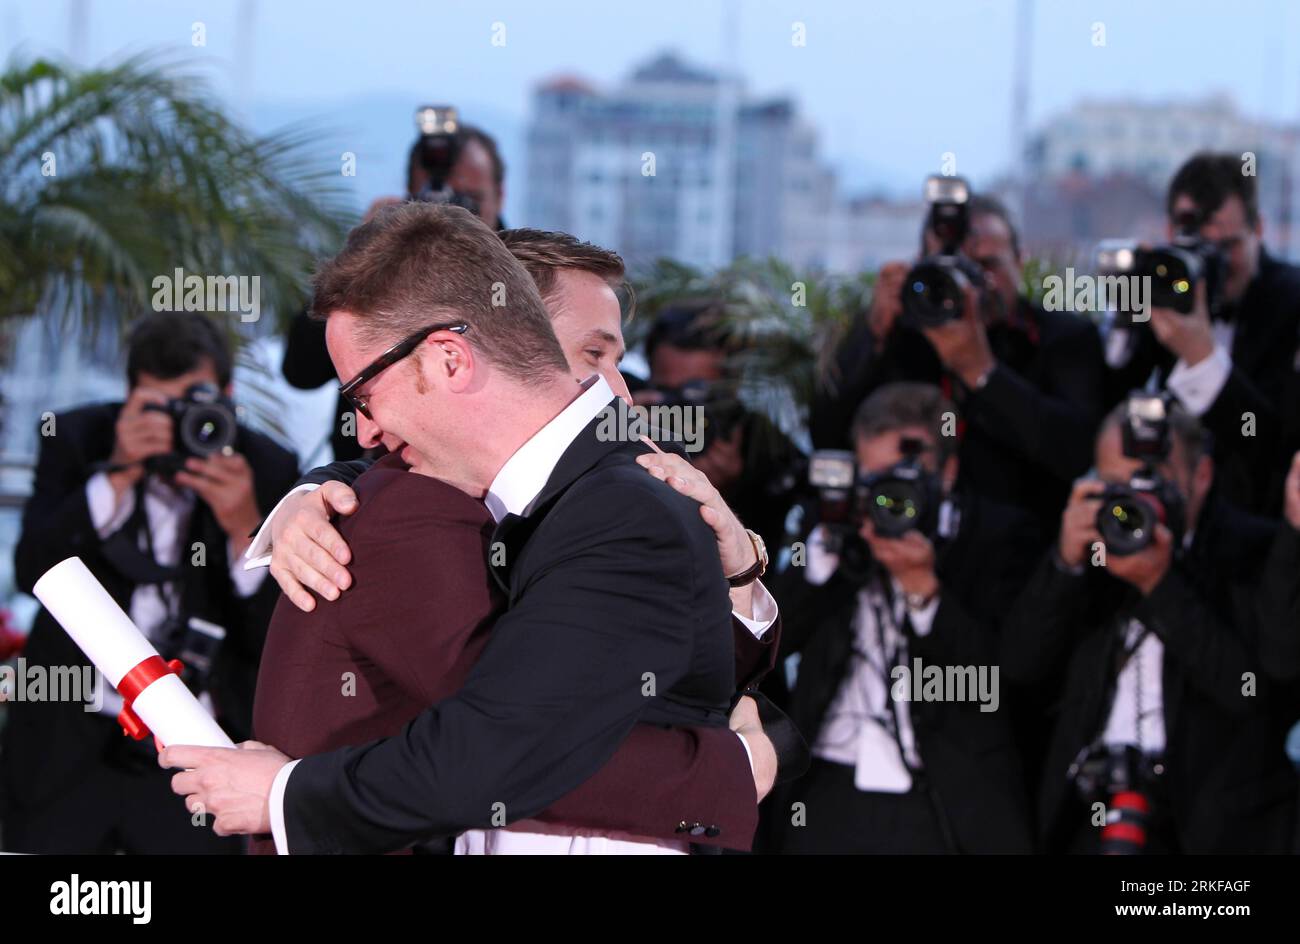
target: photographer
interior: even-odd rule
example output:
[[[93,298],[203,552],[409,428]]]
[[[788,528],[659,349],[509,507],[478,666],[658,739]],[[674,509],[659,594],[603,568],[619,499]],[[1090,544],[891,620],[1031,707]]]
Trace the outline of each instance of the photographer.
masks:
[[[425,160],[427,135],[422,134],[413,145],[408,158],[406,200],[429,198],[434,175],[443,178],[437,185],[449,189],[452,201],[467,207],[488,225],[499,231],[505,228],[501,213],[504,205],[505,165],[494,137],[475,127],[462,125],[454,136],[455,145],[442,151],[451,166],[443,170]],[[281,370],[285,380],[296,389],[313,390],[335,380],[335,370],[326,350],[323,325],[309,318],[305,311],[294,317],[287,334]],[[334,459],[339,461],[359,458],[365,451],[357,444],[355,416],[347,423],[348,405],[340,398],[336,402],[335,420],[329,437]],[[381,197],[372,204],[366,215],[367,220],[384,206],[402,202],[398,197]]]
[[[166,313],[147,316],[134,326],[127,347],[127,402],[90,405],[65,412],[43,426],[32,494],[25,507],[15,558],[16,582],[27,593],[47,569],[72,555],[80,558],[166,659],[179,658],[186,664],[185,680],[236,742],[249,736],[256,671],[276,589],[263,572],[246,572],[240,559],[259,520],[298,473],[295,457],[266,437],[237,425],[229,396],[232,360],[218,328],[202,314]],[[29,701],[10,704],[3,749],[4,839],[9,850],[37,853],[138,853],[239,852],[242,845],[192,826],[188,815],[175,805],[151,739],[136,742],[124,737],[115,719],[122,699],[99,678],[102,708],[78,701]],[[85,657],[48,612],[40,611],[24,652],[29,663],[50,668],[87,666]]]
[[[1295,392],[1297,333],[1300,328],[1300,269],[1273,258],[1263,246],[1255,176],[1246,176],[1238,155],[1202,153],[1189,159],[1174,176],[1167,195],[1168,237],[1207,261],[1205,276],[1195,280],[1192,309],[1186,315],[1170,308],[1152,307],[1149,324],[1111,330],[1105,343],[1112,397],[1144,385],[1154,371],[1159,382],[1213,433],[1218,484],[1228,498],[1245,510],[1269,515],[1278,513],[1289,451],[1288,426],[1295,435],[1298,406],[1286,397],[1288,383]]]
[[[740,519],[750,524],[770,547],[778,547],[784,538],[784,524],[801,472],[801,455],[792,442],[765,415],[748,410],[738,396],[738,385],[728,369],[728,358],[734,346],[729,334],[716,320],[720,305],[712,299],[674,303],[659,315],[645,340],[645,355],[650,371],[648,384],[632,392],[637,405],[677,406],[703,410],[703,449],[688,455],[692,464],[707,477]]]
[[[788,713],[813,746],[814,762],[808,774],[774,795],[769,811],[776,851],[819,853],[979,853],[1031,851],[1030,821],[1019,761],[996,673],[996,619],[1000,608],[1022,585],[1027,561],[1036,551],[1023,515],[952,488],[958,472],[954,438],[940,434],[951,405],[933,385],[901,382],[880,387],[861,405],[854,423],[856,465],[851,512],[841,524],[828,522],[830,507],[840,507],[838,492],[806,540],[806,563],[794,559],[776,588],[787,614],[780,655],[799,657]],[[946,674],[968,673],[965,693],[948,690],[915,702],[905,674],[919,664]],[[914,527],[893,515],[874,511],[886,507],[915,512]],[[814,454],[814,479],[820,475],[822,454]],[[838,476],[841,483],[855,474],[849,469]],[[806,810],[806,822],[796,822],[800,808]]]
[[[1278,681],[1288,683],[1300,682],[1300,451],[1293,458],[1284,488],[1284,521],[1269,555],[1259,597],[1259,617],[1261,629],[1260,655],[1266,670]]]
[[[1134,396],[1104,420],[1096,444],[1096,478],[1077,481],[1062,517],[1057,545],[1040,564],[1003,626],[1002,666],[1009,680],[1043,686],[1059,713],[1041,786],[1039,808],[1041,840],[1047,851],[1229,853],[1285,851],[1290,840],[1297,778],[1282,749],[1291,712],[1260,669],[1254,592],[1275,527],[1212,498],[1214,471],[1203,428],[1186,411],[1157,397]]]
[[[1044,310],[1020,294],[1022,258],[1018,235],[1005,208],[993,198],[975,196],[968,199],[962,181],[960,193],[948,202],[933,200],[923,237],[926,254],[950,253],[970,275],[966,303],[941,324],[918,324],[903,316],[903,290],[915,284],[905,263],[888,263],[881,270],[869,312],[843,343],[827,388],[812,402],[811,435],[817,448],[844,448],[852,413],[870,392],[891,381],[908,380],[938,384],[958,404],[966,423],[959,452],[964,483],[991,499],[1031,510],[1047,531],[1074,478],[1088,467],[1088,444],[1102,411],[1104,370],[1099,336],[1091,323],[1074,314]]]

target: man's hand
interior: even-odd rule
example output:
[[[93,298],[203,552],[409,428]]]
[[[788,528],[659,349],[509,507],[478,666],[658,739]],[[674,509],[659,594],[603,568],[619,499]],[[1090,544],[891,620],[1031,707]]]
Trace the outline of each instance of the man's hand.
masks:
[[[331,481],[312,491],[297,493],[286,498],[272,519],[272,555],[270,573],[293,604],[306,613],[314,610],[315,601],[308,588],[315,591],[327,600],[335,600],[352,582],[346,566],[350,561],[350,550],[330,521],[331,514],[350,515],[358,509],[356,493],[344,483]]]
[[[247,741],[238,745],[237,749],[172,745],[159,754],[159,765],[165,768],[185,768],[172,777],[172,791],[185,797],[186,809],[192,813],[201,812],[214,817],[213,828],[217,835],[258,834],[271,832],[268,801],[276,775],[291,759],[274,748],[256,741]]]
[[[1287,521],[1293,529],[1300,530],[1300,452],[1297,452],[1293,458],[1290,470],[1286,479],[1284,491],[1284,513]]]
[[[1206,301],[1204,279],[1199,279],[1195,286],[1193,310],[1187,316],[1172,309],[1152,307],[1151,312],[1151,324],[1153,332],[1160,343],[1191,367],[1210,357],[1214,350],[1215,344]]]
[[[174,476],[177,484],[190,488],[209,506],[222,530],[228,535],[233,555],[240,556],[250,543],[250,533],[255,530],[260,519],[255,497],[253,473],[245,457],[226,447],[228,451],[203,458],[193,457],[186,458],[185,467]]]
[[[1137,553],[1129,555],[1107,555],[1107,568],[1115,577],[1135,587],[1145,596],[1149,595],[1164,577],[1171,565],[1173,541],[1172,534],[1163,524],[1157,524],[1153,541],[1148,547]]]
[[[928,598],[938,593],[940,585],[935,572],[935,552],[932,542],[918,531],[912,530],[897,538],[890,538],[878,535],[871,520],[867,519],[863,524],[859,533],[867,543],[873,556],[899,584],[905,593],[922,595]]]
[[[145,409],[146,404],[163,405],[167,403],[167,397],[159,391],[137,386],[131,391],[116,421],[114,446],[109,460],[112,465],[128,467],[109,474],[110,481],[119,495],[144,475],[143,461],[151,457],[170,453],[173,448],[174,425],[170,416],[163,412]]]
[[[877,276],[867,317],[868,328],[878,345],[884,342],[902,310],[901,291],[909,268],[906,263],[894,261],[883,264]]]
[[[654,477],[668,484],[682,494],[700,503],[700,515],[714,532],[724,573],[729,576],[740,573],[752,566],[756,559],[754,547],[742,524],[704,473],[679,455],[661,452],[637,456],[637,462]]]
[[[967,286],[962,315],[945,324],[932,328],[925,328],[923,332],[946,368],[955,375],[970,389],[975,389],[980,379],[993,369],[996,363],[991,350],[980,310],[980,297],[977,289]]]
[[[1096,517],[1101,505],[1101,495],[1105,487],[1104,483],[1096,479],[1082,478],[1075,481],[1068,502],[1062,514],[1057,552],[1062,562],[1069,568],[1076,568],[1082,565],[1092,547],[1103,540],[1096,526]]]
[[[729,725],[731,730],[744,738],[749,748],[752,761],[757,800],[761,802],[774,786],[778,770],[778,761],[774,746],[763,731],[756,702],[747,696],[740,698],[730,716]]]
[[[654,477],[666,482],[677,491],[700,503],[700,515],[714,532],[724,575],[733,576],[749,569],[757,560],[755,548],[742,524],[704,473],[679,455],[658,451],[637,457],[637,462]],[[752,616],[752,584],[731,590],[733,609],[748,617]]]

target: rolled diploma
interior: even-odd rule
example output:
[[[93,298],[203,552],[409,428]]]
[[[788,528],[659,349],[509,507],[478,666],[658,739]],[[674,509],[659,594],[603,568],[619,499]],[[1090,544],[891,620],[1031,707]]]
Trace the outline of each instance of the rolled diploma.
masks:
[[[159,654],[87,568],[79,558],[71,557],[54,566],[37,581],[33,589],[34,594],[115,689],[127,672],[146,659]],[[131,707],[134,712],[165,745],[182,744],[217,747],[234,747],[233,743],[202,706],[177,675],[168,674],[153,682],[138,695]]]

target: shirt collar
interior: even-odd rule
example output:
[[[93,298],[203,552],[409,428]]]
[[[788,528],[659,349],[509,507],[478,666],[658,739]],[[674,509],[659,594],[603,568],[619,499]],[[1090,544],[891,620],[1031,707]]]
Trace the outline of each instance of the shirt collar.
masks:
[[[545,486],[563,454],[587,425],[607,406],[614,396],[612,389],[603,377],[597,374],[582,384],[582,393],[560,413],[530,438],[508,459],[492,482],[484,499],[485,505],[498,523],[508,514],[523,515]]]

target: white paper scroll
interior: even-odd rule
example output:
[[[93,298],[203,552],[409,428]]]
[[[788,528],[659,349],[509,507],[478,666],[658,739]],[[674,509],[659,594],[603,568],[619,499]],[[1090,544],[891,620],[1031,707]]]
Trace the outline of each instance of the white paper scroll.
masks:
[[[115,689],[124,675],[141,662],[157,654],[156,650],[90,572],[78,557],[63,560],[45,573],[35,584],[33,593]],[[137,696],[132,707],[135,713],[165,745],[182,744],[218,747],[234,747],[233,743],[176,674],[168,674],[152,683]]]

